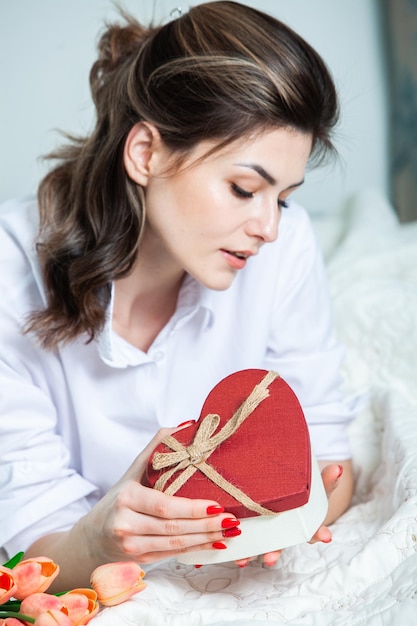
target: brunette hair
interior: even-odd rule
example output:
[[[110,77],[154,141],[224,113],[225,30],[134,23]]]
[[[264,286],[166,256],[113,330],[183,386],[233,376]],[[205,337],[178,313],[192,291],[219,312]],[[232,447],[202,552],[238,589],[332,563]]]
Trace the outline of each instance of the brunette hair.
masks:
[[[313,135],[312,156],[319,157],[332,150],[331,132],[338,118],[337,96],[332,79],[322,59],[308,43],[280,21],[256,9],[229,0],[199,4],[180,17],[162,26],[145,27],[124,12],[125,25],[108,25],[99,42],[99,55],[91,70],[90,83],[97,114],[96,125],[91,135],[83,138],[69,137],[69,143],[49,156],[59,161],[39,185],[40,229],[39,253],[48,297],[47,308],[31,314],[27,330],[36,332],[43,347],[51,348],[85,333],[88,341],[94,339],[104,326],[111,282],[128,274],[137,256],[144,219],[144,191],[127,176],[123,163],[123,147],[132,125],[145,120],[155,125],[168,148],[182,160],[201,140],[215,140],[219,148],[257,131],[273,128],[291,128]]]

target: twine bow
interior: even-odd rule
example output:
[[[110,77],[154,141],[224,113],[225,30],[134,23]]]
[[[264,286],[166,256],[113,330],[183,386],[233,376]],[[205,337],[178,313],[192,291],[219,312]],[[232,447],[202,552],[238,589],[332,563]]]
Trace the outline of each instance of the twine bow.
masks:
[[[278,376],[277,372],[269,371],[261,382],[257,384],[232,417],[218,433],[214,434],[220,422],[220,417],[215,414],[209,414],[202,419],[193,441],[189,446],[185,446],[171,436],[164,438],[162,443],[173,451],[164,453],[156,452],[153,458],[152,465],[155,470],[169,469],[162,474],[153,487],[170,495],[174,495],[189,479],[197,470],[201,472],[220,488],[228,493],[250,510],[262,515],[271,515],[276,513],[263,507],[254,501],[246,494],[219,474],[206,460],[216,448],[238,430],[241,425],[264,399],[269,396],[269,386]],[[165,489],[165,486],[174,474],[180,472],[176,479]]]

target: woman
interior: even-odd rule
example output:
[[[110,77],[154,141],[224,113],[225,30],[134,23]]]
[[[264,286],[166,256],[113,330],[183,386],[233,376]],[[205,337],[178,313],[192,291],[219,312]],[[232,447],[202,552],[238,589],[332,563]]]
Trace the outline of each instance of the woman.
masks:
[[[332,150],[330,135],[338,117],[334,85],[322,60],[306,42],[276,19],[235,2],[216,2],[199,5],[165,26],[146,29],[126,15],[126,26],[110,26],[100,39],[98,59],[90,73],[98,120],[90,137],[73,139],[54,156],[59,161],[39,186],[38,202],[12,203],[2,214],[0,247],[3,260],[1,318],[1,408],[2,472],[0,541],[10,554],[24,548],[26,556],[46,554],[62,565],[57,589],[85,585],[94,566],[112,560],[134,559],[145,564],[190,550],[223,548],[240,524],[216,502],[178,498],[143,487],[139,481],[152,448],[177,424],[197,417],[207,393],[223,376],[241,369],[258,367],[277,370],[297,393],[305,412],[329,501],[328,525],[348,507],[352,491],[352,472],[346,427],[352,416],[340,398],[340,350],[333,337],[325,278],[321,258],[306,213],[288,198],[304,181],[306,164]],[[315,540],[330,541],[331,533],[325,525],[316,531]],[[263,555],[264,563],[274,565],[280,553]]]

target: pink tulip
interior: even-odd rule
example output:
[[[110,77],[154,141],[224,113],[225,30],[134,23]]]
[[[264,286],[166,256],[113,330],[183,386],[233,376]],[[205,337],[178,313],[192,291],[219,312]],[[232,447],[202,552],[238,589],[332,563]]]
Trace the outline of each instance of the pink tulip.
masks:
[[[146,587],[146,585],[142,580],[145,574],[141,567],[136,562],[117,562],[102,565],[96,568],[93,572],[91,576],[90,582],[93,588],[97,592],[98,600],[105,606],[113,606],[127,600],[132,596]]]
[[[61,598],[68,611],[68,614],[74,626],[83,626],[89,622],[97,613],[99,609],[99,605],[97,601],[97,594],[93,589],[85,588],[78,589],[74,589],[61,596]]]
[[[42,556],[41,557],[28,559],[22,561],[13,568],[13,574],[17,587],[17,591],[13,594],[16,599],[21,600],[33,593],[46,591],[56,577],[59,573],[59,566],[50,559]]]
[[[17,587],[14,578],[13,571],[6,567],[0,565],[0,604],[7,602],[13,595],[14,597]]]
[[[0,619],[0,626],[21,626],[26,623],[24,622],[23,622],[18,619],[11,617],[9,617],[5,619]]]
[[[38,592],[30,595],[23,599],[21,603],[19,612],[23,614],[36,619],[41,613],[53,610],[61,612],[68,616],[68,610],[60,597],[42,592]]]
[[[41,613],[35,620],[34,626],[73,626],[73,623],[69,616],[59,610],[55,609],[51,609]]]

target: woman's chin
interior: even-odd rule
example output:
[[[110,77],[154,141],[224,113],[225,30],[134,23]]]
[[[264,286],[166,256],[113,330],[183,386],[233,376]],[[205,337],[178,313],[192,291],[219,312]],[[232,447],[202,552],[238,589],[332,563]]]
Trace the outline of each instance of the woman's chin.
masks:
[[[206,275],[195,276],[196,280],[201,284],[208,289],[216,291],[223,291],[228,289],[232,284],[236,276],[236,271],[229,271],[225,272],[219,272],[210,276]]]

